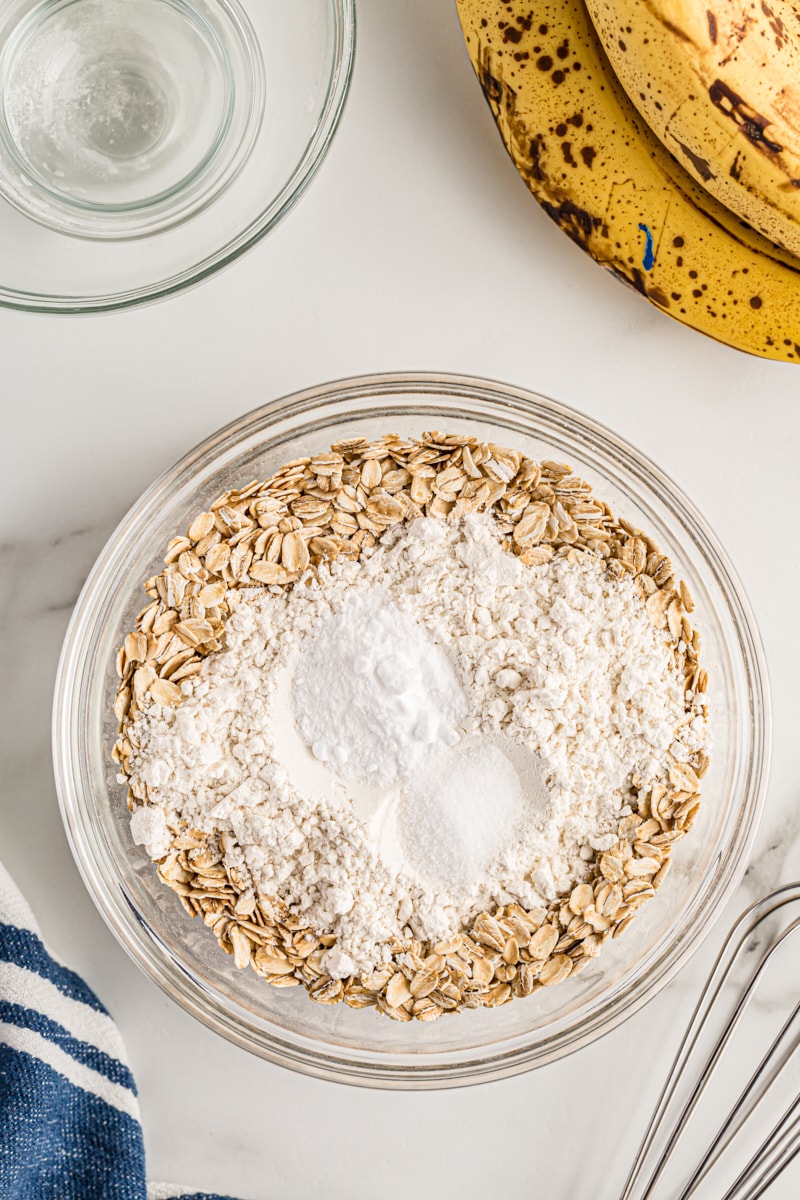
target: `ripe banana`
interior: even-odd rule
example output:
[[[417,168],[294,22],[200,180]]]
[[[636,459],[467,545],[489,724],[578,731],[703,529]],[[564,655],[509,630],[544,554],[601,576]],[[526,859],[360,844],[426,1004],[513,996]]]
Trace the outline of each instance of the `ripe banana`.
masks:
[[[672,158],[632,106],[611,69],[582,0],[456,0],[469,54],[506,146],[524,181],[547,213],[588,254],[675,319],[731,345],[770,358],[800,361],[800,261],[754,232],[699,186]]]
[[[771,240],[800,256],[800,9],[794,0],[772,0],[756,4],[749,0],[613,0],[586,0],[587,8],[616,75],[634,105],[669,151],[704,188]]]

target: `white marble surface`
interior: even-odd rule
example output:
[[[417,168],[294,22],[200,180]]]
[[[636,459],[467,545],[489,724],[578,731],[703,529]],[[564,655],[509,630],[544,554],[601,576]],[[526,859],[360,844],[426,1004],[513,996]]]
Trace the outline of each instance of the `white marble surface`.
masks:
[[[731,554],[757,613],[770,667],[775,715],[774,763],[767,807],[752,867],[734,905],[778,882],[800,877],[800,768],[795,764],[800,570],[796,539],[800,369],[747,357],[673,324],[588,261],[541,213],[508,163],[463,51],[451,0],[362,0],[356,73],[345,119],[321,174],[301,204],[266,242],[212,282],[166,304],[116,316],[70,319],[0,312],[2,359],[2,632],[0,854],[32,903],[51,945],[86,977],[115,1015],[126,1037],[140,1089],[151,1177],[183,1180],[253,1200],[326,1195],[327,1200],[458,1196],[614,1197],[654,1090],[708,963],[708,947],[660,997],[613,1034],[567,1060],[513,1080],[444,1094],[372,1093],[305,1079],[246,1055],[194,1023],[133,966],[107,930],[85,892],[69,853],[57,809],[49,749],[50,697],[62,635],[83,579],[113,526],[146,485],[200,437],[263,400],[317,382],[371,370],[442,369],[494,377],[549,393],[608,424],[653,457],[695,500]],[[797,1196],[799,1167],[772,1189],[775,1199]]]

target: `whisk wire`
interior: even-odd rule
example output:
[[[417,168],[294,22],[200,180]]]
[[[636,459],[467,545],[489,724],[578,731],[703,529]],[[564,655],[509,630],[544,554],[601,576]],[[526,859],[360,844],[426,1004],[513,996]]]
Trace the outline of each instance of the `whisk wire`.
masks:
[[[800,1040],[800,1032],[778,1053],[800,1013],[800,1003],[798,1003],[770,1045],[729,1111],[703,1157],[677,1199],[687,1200],[718,1161],[735,1136],[744,1125],[791,1058]],[[746,990],[736,1008],[734,1024],[738,1021],[752,998],[756,987],[772,958],[790,935],[800,927],[798,918],[769,950],[750,979]],[[709,1061],[700,1073],[704,1088],[713,1068]]]
[[[800,902],[800,883],[790,883],[754,902],[737,920],[723,943],[688,1025],[622,1191],[620,1200],[650,1200],[682,1135],[771,962],[790,937],[800,929],[800,915],[794,915],[789,906]],[[796,1003],[719,1126],[705,1153],[678,1195],[676,1200],[689,1200],[747,1122],[786,1067],[800,1042],[800,1002]],[[757,1200],[800,1151],[800,1096],[795,1098],[728,1189],[722,1200]],[[767,944],[742,983],[732,978],[743,958],[757,948],[763,922],[774,916],[790,922],[778,932],[772,931]],[[720,1031],[709,1052],[705,1052],[700,1039],[707,1030],[713,1035],[712,1015]],[[683,1081],[688,1091],[682,1101],[678,1089]],[[722,992],[735,986],[734,1001]],[[701,1065],[695,1069],[694,1060],[699,1058]]]

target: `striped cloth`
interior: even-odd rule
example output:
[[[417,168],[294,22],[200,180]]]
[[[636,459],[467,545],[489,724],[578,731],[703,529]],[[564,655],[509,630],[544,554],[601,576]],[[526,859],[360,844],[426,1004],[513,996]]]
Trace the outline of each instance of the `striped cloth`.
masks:
[[[80,977],[59,963],[46,950],[33,916],[5,869],[0,864],[0,1199],[5,1200],[190,1200],[233,1200],[187,1188],[146,1183],[144,1150],[136,1088],[120,1033],[109,1014]]]

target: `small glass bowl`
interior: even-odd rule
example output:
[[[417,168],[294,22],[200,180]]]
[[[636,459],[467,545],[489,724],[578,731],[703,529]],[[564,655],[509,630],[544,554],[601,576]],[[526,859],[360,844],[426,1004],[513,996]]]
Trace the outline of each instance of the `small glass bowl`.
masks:
[[[315,1076],[369,1086],[411,1089],[454,1086],[504,1077],[559,1058],[615,1027],[663,987],[707,934],[745,869],[763,805],[770,749],[770,709],[763,649],[746,597],[724,552],[696,510],[657,467],[606,428],[553,401],[509,386],[456,376],[397,374],[358,378],[314,389],[269,403],[210,436],[153,485],[125,517],[101,554],[80,596],[65,640],[54,698],[54,761],[62,814],[78,867],[101,913],[128,953],[176,1001],[218,1033],[269,1060]],[[497,1009],[470,1011],[429,1023],[395,1023],[371,1011],[315,1005],[302,989],[272,989],[249,971],[236,971],[203,924],[189,918],[130,835],[125,796],[109,754],[117,732],[112,707],[116,684],[114,653],[144,602],[143,580],[159,570],[166,543],[222,490],[266,477],[287,460],[320,452],[339,439],[395,432],[409,437],[431,429],[468,434],[519,449],[532,457],[566,460],[616,512],[647,531],[671,558],[693,593],[710,683],[712,766],[704,782],[702,811],[690,836],[677,847],[670,876],[628,929],[576,978]]]
[[[12,32],[0,40],[0,194],[23,214],[61,233],[98,239],[136,238],[160,232],[180,224],[216,200],[244,167],[260,131],[265,99],[263,61],[254,27],[236,0],[37,0],[19,0],[3,10],[4,27]]]
[[[355,0],[255,0],[245,5],[238,0],[7,0],[0,12],[0,221],[5,247],[0,272],[0,305],[34,311],[74,313],[118,309],[164,297],[198,282],[235,259],[273,228],[309,185],[331,142],[349,89],[355,45]]]

